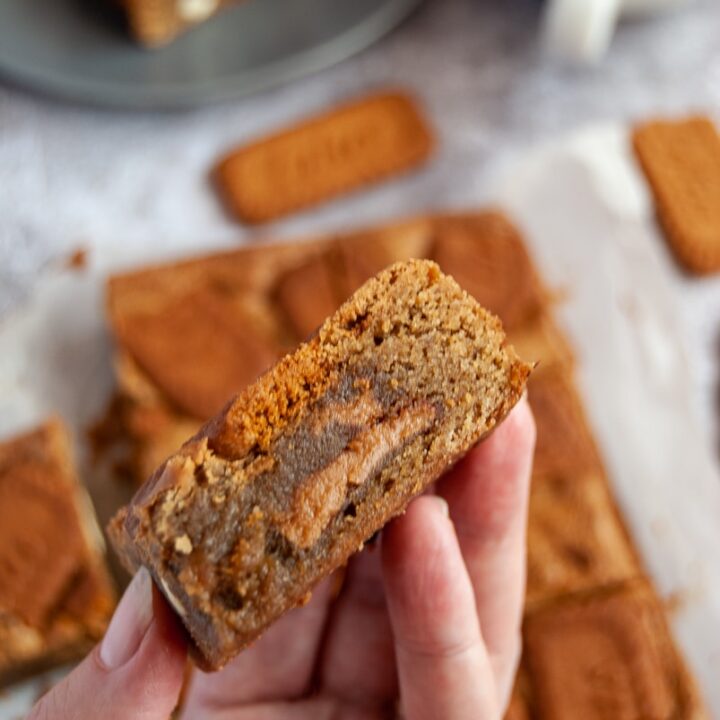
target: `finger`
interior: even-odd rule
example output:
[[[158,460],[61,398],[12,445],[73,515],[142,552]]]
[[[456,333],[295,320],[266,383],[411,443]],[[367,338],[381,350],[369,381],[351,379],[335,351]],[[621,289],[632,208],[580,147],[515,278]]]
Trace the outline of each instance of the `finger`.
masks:
[[[473,591],[444,500],[433,496],[424,496],[413,502],[404,516],[394,521],[385,529],[382,542],[383,568],[389,612],[394,634],[402,706],[406,717],[418,720],[445,718],[460,720],[494,719],[498,717],[492,668],[481,636]]]
[[[520,652],[520,627],[524,598],[527,512],[531,467],[535,438],[535,426],[527,400],[523,399],[507,418],[486,441],[474,448],[438,485],[438,493],[447,500],[463,556],[473,585],[482,634],[489,652],[503,701],[508,699]]]
[[[114,615],[104,639],[73,672],[45,695],[32,710],[28,720],[75,720],[79,718],[102,718],[106,720],[167,720],[177,702],[183,680],[186,654],[185,642],[173,614],[159,594],[153,588],[151,578],[145,569],[141,569],[128,587]]]
[[[290,612],[273,625],[256,643],[244,651],[219,673],[204,673],[197,670],[193,675],[183,716],[189,720],[204,716],[203,712],[209,709],[217,710],[234,707],[243,703],[267,701],[282,698],[289,699],[301,696],[307,692],[311,683],[325,623],[332,590],[332,577],[316,587],[309,604]]]
[[[332,608],[319,674],[321,687],[323,691],[350,703],[369,706],[386,704],[397,697],[397,680],[392,635],[385,597],[380,555],[378,548],[367,548],[351,561],[341,595]]]

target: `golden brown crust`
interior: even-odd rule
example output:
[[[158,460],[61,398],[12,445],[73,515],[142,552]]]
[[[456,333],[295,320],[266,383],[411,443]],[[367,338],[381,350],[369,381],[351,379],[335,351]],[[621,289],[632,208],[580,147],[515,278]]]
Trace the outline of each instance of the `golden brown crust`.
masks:
[[[204,290],[188,292],[159,307],[151,305],[146,312],[136,312],[128,323],[123,317],[116,324],[116,332],[126,351],[153,380],[166,397],[182,412],[192,417],[203,419],[219,411],[228,398],[259,376],[280,355],[280,350],[257,324],[240,297],[236,299],[223,297],[221,292]],[[200,365],[194,361],[204,353],[205,361]],[[212,352],[205,353],[205,348],[212,348]]]
[[[633,148],[654,194],[659,219],[671,248],[677,259],[688,271],[697,274],[706,274],[720,271],[720,137],[712,121],[705,117],[693,117],[680,120],[654,120],[636,127],[633,132]]]
[[[504,344],[504,336],[498,323],[429,260],[395,264],[364,286],[320,327],[319,333],[246,389],[160,468],[110,528],[128,565],[146,564],[194,637],[203,667],[218,668],[253,639],[278,616],[304,599],[316,582],[339,566],[391,517],[402,511],[408,501],[499,422],[521,396],[529,370]]]
[[[346,104],[308,120],[294,127],[232,151],[220,160],[213,173],[221,194],[228,207],[240,220],[250,223],[266,222],[415,167],[427,159],[433,144],[432,136],[414,101],[403,92],[384,92]]]
[[[662,609],[650,585],[643,579],[588,596],[576,596],[528,615],[525,624],[526,661],[530,671],[536,713],[539,720],[574,720],[580,717],[590,720],[609,718],[659,718],[696,720],[704,716],[696,691],[673,644]]]
[[[453,276],[462,287],[492,312],[498,315],[507,329],[512,330],[524,324],[532,322],[546,303],[546,297],[521,237],[514,225],[500,211],[487,211],[482,213],[439,217],[435,223],[436,243],[432,256],[444,272]]]
[[[529,606],[565,595],[618,583],[639,576],[641,571],[636,555],[603,476],[596,471],[585,474],[546,476],[535,476],[532,482],[528,532],[528,561],[527,602]]]
[[[0,443],[0,569],[9,576],[0,577],[0,685],[11,682],[39,669],[82,656],[102,635],[112,610],[114,596],[102,555],[102,541],[89,501],[74,472],[67,435],[60,421],[53,419],[33,431]]]

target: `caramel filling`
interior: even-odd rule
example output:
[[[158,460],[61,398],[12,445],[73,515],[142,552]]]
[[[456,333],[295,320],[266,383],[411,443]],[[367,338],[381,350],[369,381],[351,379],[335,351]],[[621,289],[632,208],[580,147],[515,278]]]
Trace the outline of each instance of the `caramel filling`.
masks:
[[[386,457],[402,447],[410,438],[429,428],[435,417],[435,411],[428,403],[405,409],[396,416],[380,422],[357,435],[342,453],[328,465],[307,477],[296,489],[291,511],[278,520],[278,526],[285,537],[296,546],[305,550],[315,544],[335,515],[342,510],[349,487],[362,485],[370,479]],[[352,415],[353,406],[357,412],[366,409],[362,400],[368,396],[363,396],[345,411]]]

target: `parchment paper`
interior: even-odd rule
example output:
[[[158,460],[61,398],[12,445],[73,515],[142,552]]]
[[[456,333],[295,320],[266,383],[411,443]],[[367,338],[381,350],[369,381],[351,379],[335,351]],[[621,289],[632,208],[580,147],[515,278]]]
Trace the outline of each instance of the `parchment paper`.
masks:
[[[629,151],[628,132],[623,126],[595,127],[530,153],[523,161],[497,173],[497,198],[521,225],[547,282],[563,291],[566,298],[557,311],[577,350],[580,387],[618,499],[648,569],[662,594],[678,605],[672,615],[675,633],[699,680],[714,717],[720,717],[720,472],[709,444],[710,435],[700,426],[692,402],[687,360],[681,352],[683,331],[675,314],[681,284],[677,282],[678,272],[657,229],[647,189]]]
[[[715,717],[720,717],[720,473],[709,446],[709,437],[692,406],[687,363],[680,350],[683,330],[675,316],[677,286],[672,279],[676,273],[658,236],[645,186],[629,156],[624,127],[598,127],[538,149],[495,171],[495,197],[521,225],[546,280],[565,295],[557,311],[573,342],[578,357],[580,386],[620,503],[649,571],[663,594],[674,599],[673,625]],[[111,355],[102,315],[102,285],[107,272],[169,255],[168,249],[124,242],[94,250],[84,271],[47,267],[33,297],[0,325],[0,435],[30,425],[51,412],[61,412],[83,441],[85,427],[101,413],[112,387]],[[122,493],[105,478],[87,470],[81,441],[77,445],[102,520]],[[43,682],[33,681],[0,698],[0,718],[12,718],[26,710]],[[174,256],[209,250],[208,246],[186,241],[173,245]]]

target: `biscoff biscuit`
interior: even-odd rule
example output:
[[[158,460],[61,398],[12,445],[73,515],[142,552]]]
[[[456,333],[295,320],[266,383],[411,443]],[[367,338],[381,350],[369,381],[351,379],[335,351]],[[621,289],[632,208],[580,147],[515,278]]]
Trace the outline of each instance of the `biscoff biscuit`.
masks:
[[[566,720],[645,719],[708,720],[701,699],[684,662],[672,640],[671,632],[660,601],[651,585],[644,578],[599,590],[591,594],[569,595],[556,604],[542,607],[526,615],[524,626],[524,662],[529,670],[534,716],[539,719]]]
[[[707,274],[720,271],[720,137],[714,124],[706,117],[693,117],[680,120],[662,120],[651,121],[636,127],[633,133],[633,147],[654,195],[659,220],[665,232],[669,244],[678,261],[690,272],[696,274]]]
[[[334,279],[335,272],[330,251],[325,253],[314,255],[283,275],[279,280],[276,292],[276,302],[287,318],[297,337],[307,339],[319,328],[323,321],[335,311],[342,301]]]
[[[220,160],[214,171],[217,186],[229,209],[241,220],[248,223],[266,222],[417,166],[427,158],[433,145],[431,131],[413,101],[403,93],[391,92],[373,95],[331,110],[296,126],[232,151]]]
[[[527,608],[563,596],[614,584],[639,576],[641,569],[630,539],[603,473],[596,471],[584,473],[535,476],[532,482],[528,528],[528,571],[526,598]]]
[[[436,241],[432,256],[444,271],[454,277],[460,285],[486,307],[501,318],[506,329],[510,331],[531,323],[547,303],[547,298],[519,231],[500,210],[491,209],[480,213],[440,216],[434,222]]]

